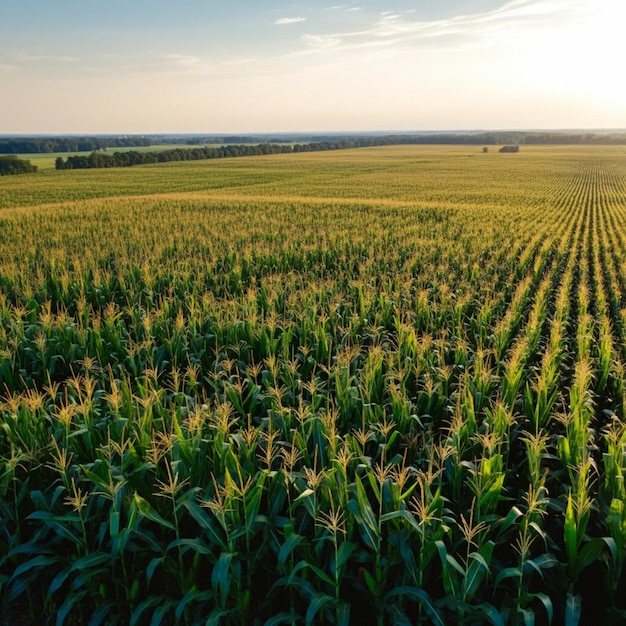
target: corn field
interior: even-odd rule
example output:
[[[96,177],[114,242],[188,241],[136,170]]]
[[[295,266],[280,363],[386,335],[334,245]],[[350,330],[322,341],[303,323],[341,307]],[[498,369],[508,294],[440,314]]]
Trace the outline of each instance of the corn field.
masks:
[[[473,154],[471,148],[402,146],[348,151],[146,166],[127,171],[50,171],[0,181],[0,615],[12,624],[416,624],[621,624],[626,620],[626,420],[626,151],[619,147],[524,148],[519,154]]]

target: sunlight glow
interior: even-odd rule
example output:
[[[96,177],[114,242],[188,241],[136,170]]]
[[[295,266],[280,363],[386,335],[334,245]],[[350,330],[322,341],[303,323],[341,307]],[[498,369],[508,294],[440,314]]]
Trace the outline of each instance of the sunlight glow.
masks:
[[[248,23],[231,8],[222,8],[224,20],[187,34],[165,22],[153,34],[141,20],[112,44],[110,31],[85,23],[92,36],[81,41],[70,35],[60,14],[56,24],[42,24],[37,35],[0,26],[0,74],[4,98],[0,99],[0,132],[206,132],[321,130],[511,128],[620,128],[626,126],[626,85],[617,69],[626,55],[626,3],[621,0],[509,0],[472,13],[458,0],[455,13],[443,18],[408,7],[382,11],[373,2],[317,7],[300,6],[296,14],[286,0],[274,0],[272,7],[249,6],[255,13]],[[196,28],[205,6],[190,0],[188,28]],[[41,28],[54,29],[55,37],[43,38]],[[41,93],[46,93],[46,107],[40,106]],[[85,10],[85,20],[94,10]]]

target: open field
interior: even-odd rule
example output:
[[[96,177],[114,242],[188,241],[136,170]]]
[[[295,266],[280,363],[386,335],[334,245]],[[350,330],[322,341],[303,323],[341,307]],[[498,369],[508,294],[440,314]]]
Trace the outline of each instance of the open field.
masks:
[[[0,179],[0,613],[6,620],[66,623],[437,624],[623,623],[626,618],[626,421],[626,150],[622,147],[523,147],[519,154],[481,153],[480,147],[394,147],[163,164],[112,170],[48,171]]]

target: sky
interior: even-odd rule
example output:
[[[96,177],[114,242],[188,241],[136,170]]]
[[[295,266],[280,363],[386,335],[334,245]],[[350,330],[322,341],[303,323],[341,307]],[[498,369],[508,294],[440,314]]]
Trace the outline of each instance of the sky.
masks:
[[[279,0],[0,0],[0,134],[66,134],[235,133],[270,132],[613,128],[626,128],[626,83],[622,66],[626,57],[626,4],[625,0],[349,0],[296,2]]]

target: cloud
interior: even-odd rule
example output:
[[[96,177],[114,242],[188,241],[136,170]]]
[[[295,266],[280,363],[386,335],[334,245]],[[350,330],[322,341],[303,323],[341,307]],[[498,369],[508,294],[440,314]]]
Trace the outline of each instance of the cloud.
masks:
[[[510,0],[494,10],[464,15],[458,15],[447,19],[426,21],[418,20],[407,12],[401,14],[390,11],[381,12],[379,18],[364,29],[352,31],[319,34],[309,33],[300,38],[307,47],[295,55],[334,50],[346,51],[373,48],[405,49],[409,48],[434,47],[456,50],[497,45],[506,40],[510,41],[544,29],[557,28],[571,20],[579,19],[587,5],[585,0]]]
[[[163,62],[159,62],[157,58],[153,64],[152,61],[145,61],[150,69],[167,73],[174,72],[178,74],[199,75],[205,75],[212,72],[215,68],[215,64],[210,62],[206,59],[193,55],[176,53],[162,54]]]
[[[227,60],[222,63],[225,65],[242,65],[252,63],[258,59],[251,57],[236,57]]]
[[[301,38],[309,47],[310,49],[319,50],[332,48],[338,46],[343,42],[340,36],[330,35],[314,35],[304,34]]]
[[[306,18],[302,17],[286,17],[282,18],[279,18],[275,20],[274,24],[277,25],[283,25],[297,23],[306,21]]]
[[[163,55],[168,59],[177,64],[186,67],[196,67],[201,63],[201,59],[197,57],[189,55],[177,54],[172,53],[172,54]]]
[[[80,60],[79,58],[71,56],[57,55],[31,55],[22,53],[18,53],[14,56],[17,60],[25,62],[51,61],[56,62],[76,62]]]

